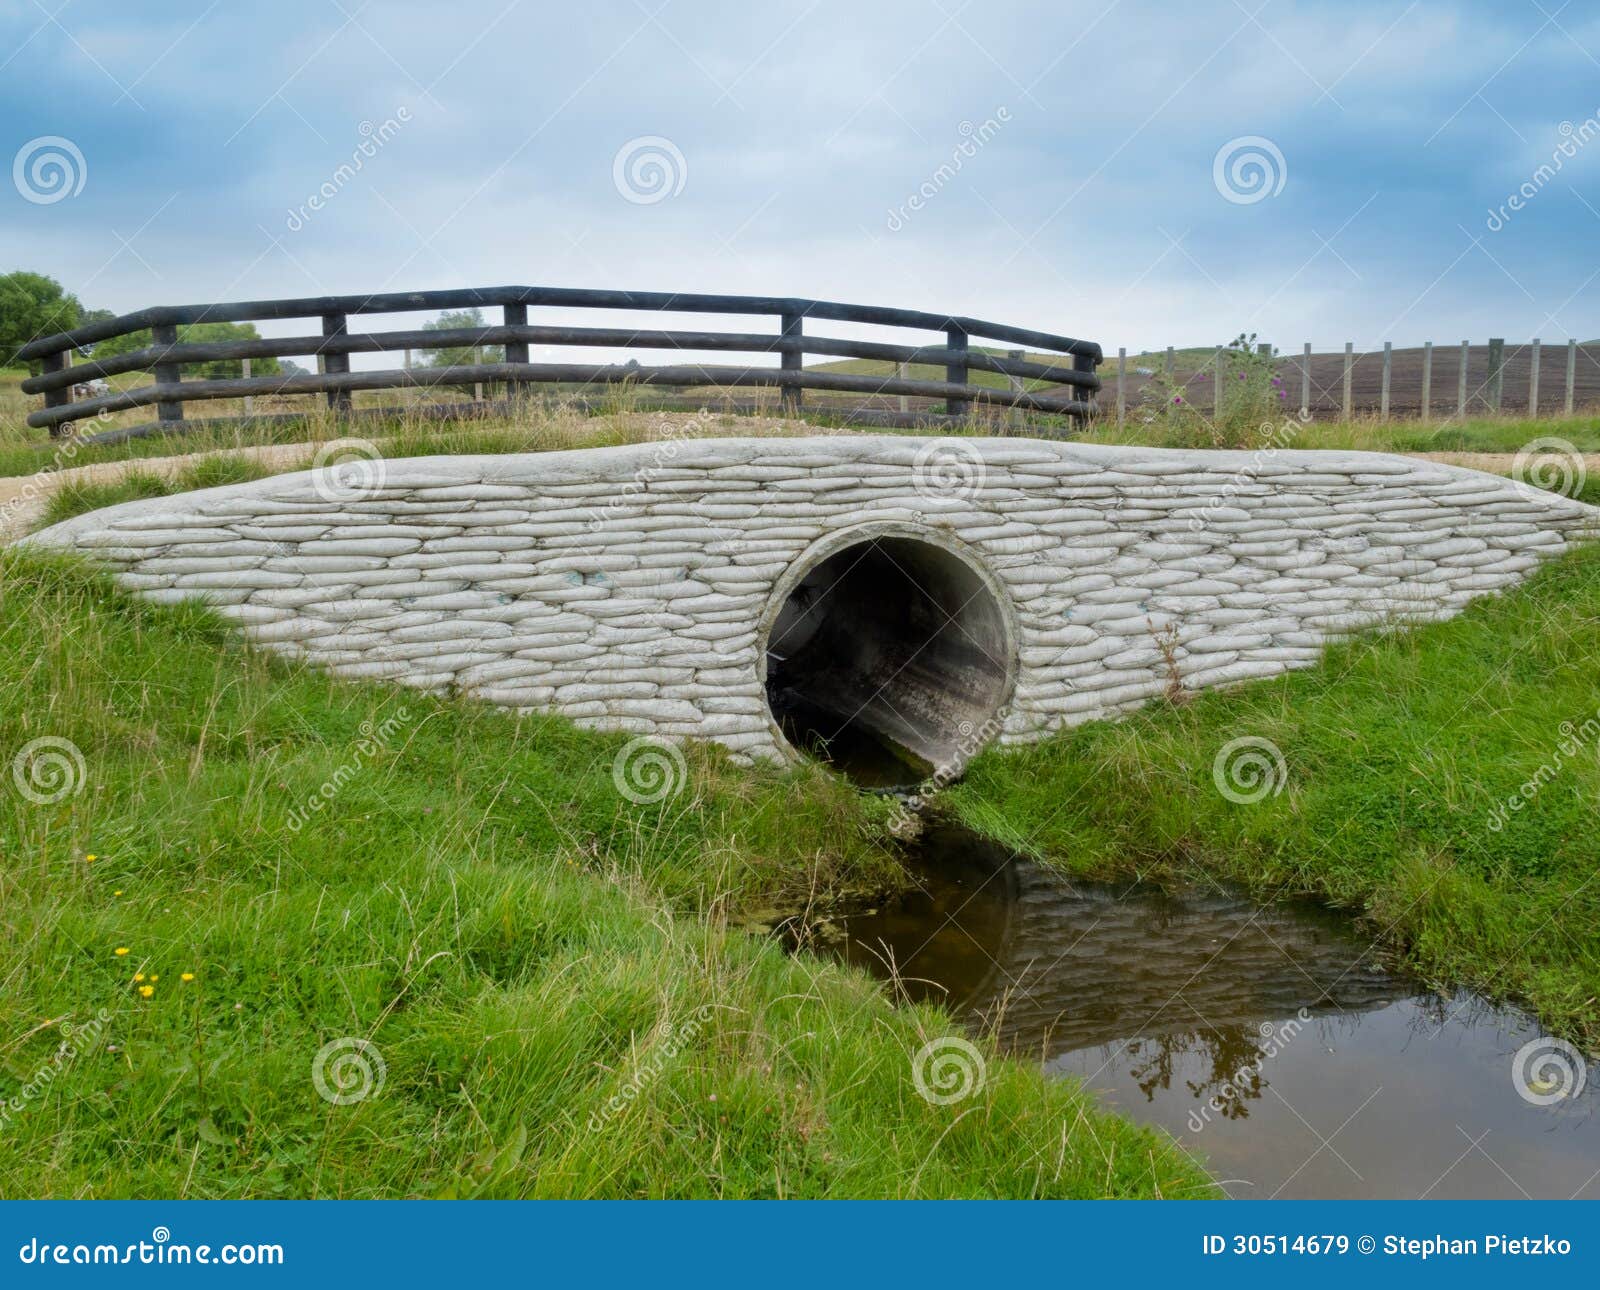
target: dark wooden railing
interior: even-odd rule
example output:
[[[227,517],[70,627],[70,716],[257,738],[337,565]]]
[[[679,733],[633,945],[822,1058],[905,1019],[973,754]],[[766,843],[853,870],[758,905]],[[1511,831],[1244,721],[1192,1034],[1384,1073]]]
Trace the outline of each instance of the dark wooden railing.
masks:
[[[40,362],[43,372],[24,381],[23,390],[44,395],[44,407],[29,414],[28,423],[61,435],[73,421],[154,405],[159,419],[96,438],[182,430],[186,402],[278,395],[323,394],[336,414],[351,414],[353,391],[503,383],[510,389],[534,384],[777,388],[786,412],[799,412],[804,389],[944,400],[944,413],[879,413],[877,422],[917,424],[967,416],[975,404],[1081,418],[1093,413],[1102,349],[1092,342],[969,318],[900,309],[789,298],[508,286],[491,288],[154,307],[34,340],[18,351],[21,359]],[[765,316],[778,320],[776,334],[529,324],[529,307],[572,308]],[[779,355],[779,366],[638,365],[529,362],[531,345],[635,348]],[[348,319],[363,314],[501,307],[501,325],[455,329],[351,333]],[[505,361],[467,365],[351,371],[350,354],[504,345]],[[208,342],[180,341],[178,328],[199,323],[297,319],[318,320],[318,334]],[[323,370],[315,374],[225,378],[184,378],[184,363],[316,355]],[[814,336],[804,330],[808,319],[942,332],[941,345],[908,345]],[[944,366],[944,381],[912,379],[903,366],[890,377],[806,369],[804,355]],[[135,371],[151,371],[152,385],[75,398],[83,382]],[[153,343],[135,351],[95,360],[94,343],[148,328]],[[1014,349],[1004,356],[972,348],[973,340],[1040,351],[1055,361],[1037,362]],[[972,370],[1006,376],[1006,389],[972,384]],[[1024,390],[1023,381],[1047,383],[1065,390]]]

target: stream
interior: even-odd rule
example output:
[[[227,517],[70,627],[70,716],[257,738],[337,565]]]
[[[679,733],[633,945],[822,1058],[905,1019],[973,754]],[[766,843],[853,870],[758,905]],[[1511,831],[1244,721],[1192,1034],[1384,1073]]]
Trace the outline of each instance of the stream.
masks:
[[[1600,1073],[1568,1060],[1567,1074],[1593,1075],[1576,1095],[1560,1096],[1548,1065],[1518,1079],[1513,1062],[1523,1045],[1550,1046],[1529,1016],[1468,993],[1434,994],[1383,958],[1347,916],[1309,902],[1263,903],[1216,884],[1175,890],[1071,879],[949,823],[934,821],[906,855],[917,885],[879,905],[836,913],[805,943],[892,980],[912,999],[943,1002],[971,1031],[993,1031],[1005,1052],[1038,1060],[1050,1075],[1077,1077],[1109,1108],[1166,1130],[1202,1161],[1235,1197],[1600,1198]]]

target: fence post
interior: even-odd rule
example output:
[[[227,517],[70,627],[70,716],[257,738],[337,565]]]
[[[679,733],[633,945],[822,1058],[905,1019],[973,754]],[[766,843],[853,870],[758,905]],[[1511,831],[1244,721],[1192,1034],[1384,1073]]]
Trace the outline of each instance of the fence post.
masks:
[[[349,390],[329,390],[326,396],[328,407],[341,417],[351,413],[353,398]],[[322,324],[323,337],[328,338],[347,334],[347,321],[344,315],[338,314],[323,315]],[[349,354],[327,352],[324,356],[324,374],[341,374],[350,372]]]
[[[803,356],[799,343],[803,333],[803,315],[798,313],[783,313],[781,325],[781,334],[785,342],[781,347],[781,369],[786,372],[796,372],[801,371]],[[798,384],[780,384],[782,409],[785,415],[799,416],[802,404],[802,389]]]
[[[70,349],[44,355],[40,360],[43,373],[52,373],[61,371],[70,366]],[[71,385],[60,388],[46,391],[44,395],[44,407],[49,408],[64,406],[72,402]],[[49,429],[49,437],[56,438],[73,432],[73,423],[63,422],[52,425]]]
[[[1529,402],[1529,412],[1531,417],[1537,417],[1538,411],[1540,376],[1541,342],[1537,337],[1531,341],[1530,358]]]
[[[1423,349],[1423,358],[1420,405],[1420,419],[1425,422],[1431,419],[1433,343],[1426,340]]]
[[[252,377],[252,360],[247,357],[242,360],[241,374],[246,381]],[[253,414],[253,396],[246,394],[243,399],[243,411],[247,417]]]
[[[1092,358],[1082,355],[1073,355],[1072,366],[1073,371],[1094,375],[1096,371],[1096,363]],[[1088,387],[1075,387],[1073,394],[1075,400],[1090,405],[1098,416],[1098,405],[1095,400],[1093,389]],[[1082,420],[1086,424],[1090,418],[1086,415]]]
[[[173,363],[159,363],[153,368],[157,385],[178,384],[181,380],[181,365]],[[180,422],[185,418],[181,399],[158,402],[158,420],[162,422]],[[152,338],[155,344],[165,346],[175,345],[178,339],[176,326],[172,324],[158,324],[152,328]]]
[[[1304,342],[1301,389],[1302,395],[1301,406],[1302,418],[1309,417],[1311,389],[1311,364],[1312,346],[1311,342]]]
[[[528,321],[528,311],[526,303],[516,303],[503,306],[503,324],[508,327],[525,326]],[[507,341],[504,347],[505,362],[527,364],[531,360],[527,341]],[[508,378],[506,392],[508,397],[514,397],[521,383],[517,378]]]
[[[1009,390],[1014,395],[1019,395],[1023,393],[1024,387],[1022,379],[1014,374],[1008,374],[1007,379]],[[1023,420],[1022,409],[1015,405],[1010,409],[1009,422],[1012,427],[1021,427]],[[1015,361],[1021,361],[1025,356],[1025,351],[1021,349],[1007,350],[1007,357]]]
[[[1380,409],[1380,419],[1388,421],[1390,410],[1392,364],[1392,342],[1386,340],[1384,344],[1381,380]]]
[[[898,379],[902,381],[908,380],[910,375],[909,364],[905,361],[899,361],[896,365],[896,374]],[[898,397],[898,410],[902,413],[908,413],[910,409],[909,396],[901,393]]]
[[[1460,352],[1460,367],[1458,375],[1458,419],[1464,421],[1466,417],[1468,398],[1468,373],[1470,354],[1470,342],[1465,340],[1461,343]]]
[[[1117,423],[1120,428],[1125,423],[1126,409],[1125,381],[1126,377],[1126,347],[1119,347],[1118,354],[1116,405],[1117,409]]]
[[[1487,402],[1491,411],[1497,413],[1501,410],[1503,390],[1504,364],[1504,338],[1490,338],[1488,348]]]
[[[1343,381],[1342,398],[1342,419],[1347,422],[1351,420],[1352,412],[1353,342],[1346,341],[1344,351]]]
[[[1573,416],[1574,408],[1575,378],[1576,365],[1577,343],[1575,339],[1569,339],[1567,350],[1567,358],[1564,408],[1567,417]]]
[[[951,355],[947,362],[946,381],[953,384],[966,385],[968,380],[968,370],[965,358],[969,345],[968,335],[963,328],[952,326],[947,329],[947,347]],[[966,416],[971,403],[964,399],[948,399],[946,403],[946,413],[955,416]]]

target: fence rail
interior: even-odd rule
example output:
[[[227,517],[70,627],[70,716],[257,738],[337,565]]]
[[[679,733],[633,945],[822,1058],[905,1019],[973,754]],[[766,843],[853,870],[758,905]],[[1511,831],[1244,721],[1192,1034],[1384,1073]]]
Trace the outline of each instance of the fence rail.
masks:
[[[23,382],[23,390],[44,395],[44,407],[29,414],[28,423],[62,435],[71,422],[154,405],[159,419],[96,439],[183,429],[185,403],[273,395],[324,394],[335,413],[351,414],[355,391],[459,386],[503,382],[512,388],[543,384],[590,386],[623,383],[671,387],[776,387],[788,412],[799,412],[805,390],[900,396],[900,417],[909,425],[965,417],[975,403],[1082,419],[1094,413],[1102,348],[1093,342],[961,316],[793,298],[508,286],[365,296],[336,296],[149,308],[31,341],[18,355],[44,369]],[[529,307],[769,316],[779,323],[775,333],[529,325]],[[778,355],[779,366],[684,364],[653,366],[530,361],[530,346],[611,348]],[[451,329],[350,332],[349,319],[363,315],[501,307],[500,325]],[[351,371],[350,355],[485,346],[504,346],[504,362]],[[317,334],[207,342],[180,339],[178,329],[193,323],[317,319]],[[182,375],[183,364],[314,355],[323,369],[315,374],[190,379]],[[806,334],[806,319],[942,332],[943,344],[908,345]],[[804,368],[805,355],[896,362],[896,374],[883,377]],[[155,382],[133,389],[74,397],[82,383],[137,371],[152,371]],[[91,350],[99,341],[147,330],[153,342],[137,350],[97,360]],[[1023,347],[1060,362],[1039,362],[1014,349],[1002,356],[972,348],[973,340]],[[944,400],[944,412],[909,412],[907,397]],[[943,366],[944,381],[912,378],[909,364]],[[972,370],[1006,376],[1003,388],[970,383]],[[1024,390],[1023,381],[1040,382],[1065,390]]]

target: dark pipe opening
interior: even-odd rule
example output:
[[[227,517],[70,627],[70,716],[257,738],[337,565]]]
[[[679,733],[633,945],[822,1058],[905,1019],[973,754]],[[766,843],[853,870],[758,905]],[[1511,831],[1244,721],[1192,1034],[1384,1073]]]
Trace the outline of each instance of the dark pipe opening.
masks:
[[[920,782],[939,768],[959,764],[996,731],[988,726],[1006,699],[1010,677],[1008,632],[1001,604],[977,570],[945,547],[908,537],[882,536],[842,548],[806,571],[781,606],[766,642],[767,698],[775,719],[791,744],[831,762],[856,781],[872,787],[900,787]]]

